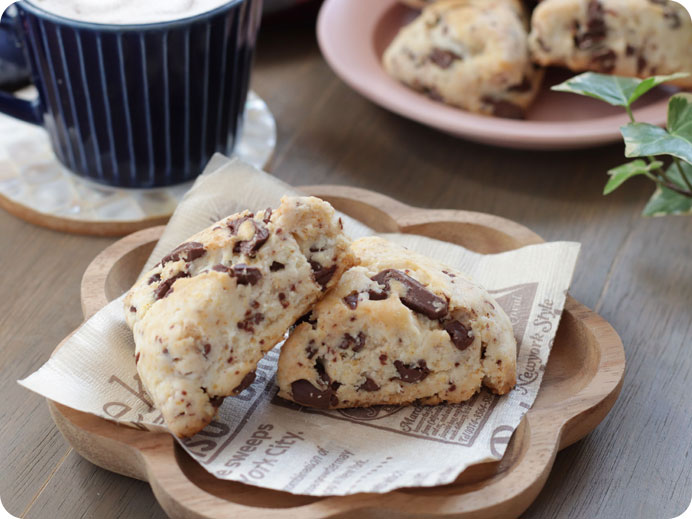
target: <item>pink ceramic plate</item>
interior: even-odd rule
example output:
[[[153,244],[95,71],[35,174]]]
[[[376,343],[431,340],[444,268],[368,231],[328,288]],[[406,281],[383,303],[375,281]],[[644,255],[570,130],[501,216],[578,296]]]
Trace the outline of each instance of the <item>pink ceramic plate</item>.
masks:
[[[570,71],[549,70],[541,93],[529,112],[526,120],[519,121],[477,115],[433,101],[390,78],[381,66],[381,55],[400,27],[415,17],[417,12],[393,0],[326,0],[320,12],[317,29],[319,43],[323,54],[334,71],[350,86],[374,102],[396,113],[451,134],[472,140],[511,148],[559,149],[595,146],[620,140],[619,127],[628,121],[624,111],[595,100],[571,94],[550,91],[550,87],[573,75]],[[661,125],[665,122],[667,99],[673,90],[662,87],[642,98],[634,107],[637,120]]]

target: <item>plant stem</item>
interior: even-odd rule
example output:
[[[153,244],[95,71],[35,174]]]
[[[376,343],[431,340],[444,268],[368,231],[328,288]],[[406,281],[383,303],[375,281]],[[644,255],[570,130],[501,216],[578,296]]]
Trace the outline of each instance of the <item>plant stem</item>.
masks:
[[[692,191],[687,191],[678,187],[678,186],[672,183],[668,182],[661,182],[662,185],[668,189],[686,197],[691,198],[692,198]]]
[[[664,180],[651,174],[647,172],[645,175],[659,185],[686,197],[692,198],[692,191],[687,191],[679,187],[675,184],[670,181],[663,175]]]
[[[629,117],[631,122],[634,123],[636,122],[633,115],[631,108],[629,105],[626,105],[625,108]]]
[[[659,186],[664,187],[677,193],[687,197],[692,198],[692,188],[688,191],[683,189],[679,187],[669,179],[662,168],[657,168],[655,171],[658,173],[655,175],[649,172],[646,172],[645,175],[652,180]],[[651,161],[653,160],[652,156],[647,158]]]
[[[687,176],[684,171],[680,163],[680,161],[677,157],[673,157],[674,162],[680,174],[688,189],[692,192],[692,184]]]

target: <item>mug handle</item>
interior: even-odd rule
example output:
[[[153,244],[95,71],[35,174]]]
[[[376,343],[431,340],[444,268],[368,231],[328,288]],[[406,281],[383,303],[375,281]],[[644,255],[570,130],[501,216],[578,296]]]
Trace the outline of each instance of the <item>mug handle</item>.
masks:
[[[43,117],[38,97],[32,100],[27,100],[19,98],[7,92],[0,91],[0,112],[23,121],[41,126],[43,125]],[[0,32],[9,32],[16,38],[18,34],[13,16],[6,13],[0,19]],[[22,38],[24,46],[26,44],[26,39]]]

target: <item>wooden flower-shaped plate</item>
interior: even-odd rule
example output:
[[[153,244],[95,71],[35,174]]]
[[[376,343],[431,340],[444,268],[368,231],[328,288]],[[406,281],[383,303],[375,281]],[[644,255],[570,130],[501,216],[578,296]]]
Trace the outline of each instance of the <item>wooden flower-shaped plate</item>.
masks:
[[[611,326],[599,316],[569,296],[538,397],[511,438],[497,439],[510,442],[505,455],[501,461],[476,465],[464,471],[454,483],[440,487],[402,489],[385,494],[359,494],[350,496],[321,498],[293,495],[214,478],[186,454],[169,434],[148,432],[126,427],[49,401],[52,416],[60,431],[79,454],[107,470],[148,481],[163,509],[173,518],[199,519],[244,518],[289,518],[348,517],[357,518],[391,516],[403,518],[516,518],[525,510],[543,487],[558,451],[584,437],[605,417],[619,394],[626,362],[621,341]],[[355,188],[328,186],[307,186],[303,191],[329,201],[338,209],[358,219],[378,231],[414,233],[452,242],[482,253],[496,253],[543,241],[540,237],[525,227],[506,219],[482,213],[448,210],[428,210],[410,207],[379,194]],[[84,274],[81,290],[84,318],[89,317],[132,285],[162,231],[162,227],[154,227],[128,236],[110,246],[94,259]]]

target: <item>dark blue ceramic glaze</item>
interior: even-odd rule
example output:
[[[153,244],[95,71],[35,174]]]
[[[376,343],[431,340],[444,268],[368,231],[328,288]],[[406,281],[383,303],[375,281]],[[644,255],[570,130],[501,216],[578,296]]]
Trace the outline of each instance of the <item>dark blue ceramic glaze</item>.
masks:
[[[6,94],[0,94],[0,111],[21,119],[44,126],[50,136],[53,148],[60,161],[73,172],[96,182],[121,187],[152,187],[176,184],[195,178],[215,152],[231,154],[240,129],[249,80],[249,75],[261,12],[261,0],[233,0],[214,10],[197,16],[170,22],[136,25],[110,25],[81,22],[52,15],[26,1],[16,3],[15,27],[25,47],[33,78],[39,94],[34,102],[23,101]]]

